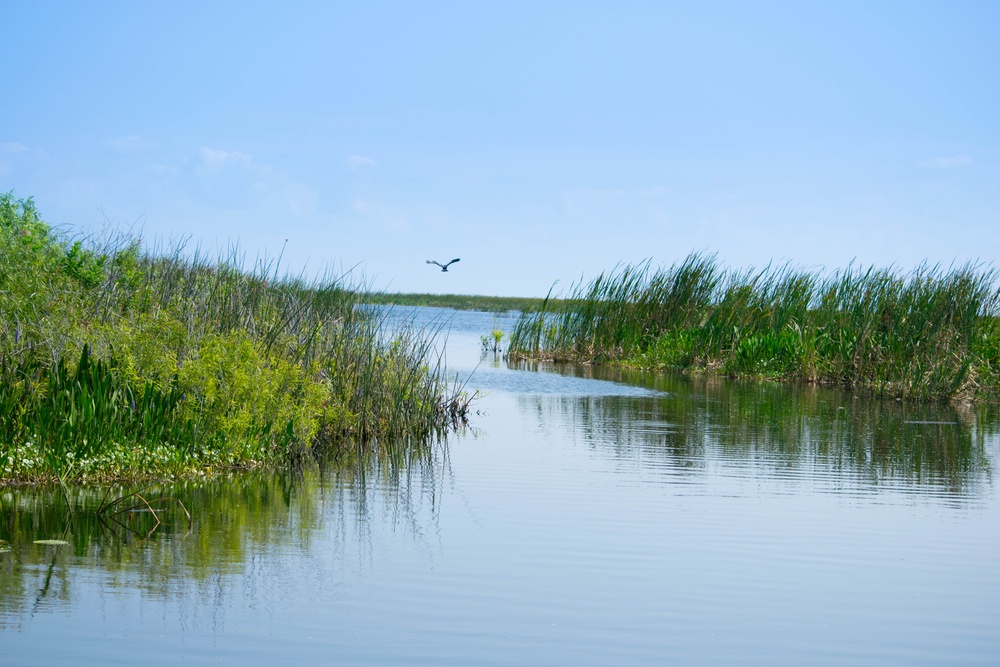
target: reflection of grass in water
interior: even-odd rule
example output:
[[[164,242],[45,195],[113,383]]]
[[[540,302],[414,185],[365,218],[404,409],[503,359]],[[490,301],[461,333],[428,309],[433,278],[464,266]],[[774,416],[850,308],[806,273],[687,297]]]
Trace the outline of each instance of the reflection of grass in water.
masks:
[[[124,498],[135,490],[127,486],[69,487],[73,513],[68,512],[56,485],[0,488],[0,547],[6,542],[12,551],[0,555],[0,624],[29,611],[47,577],[51,577],[46,595],[52,604],[71,602],[76,592],[75,581],[81,570],[99,570],[106,589],[138,590],[153,596],[175,598],[214,592],[221,575],[234,574],[243,582],[254,555],[288,549],[317,557],[324,563],[343,558],[337,552],[350,548],[364,549],[364,542],[357,539],[374,522],[396,522],[418,536],[417,519],[436,521],[437,499],[447,471],[446,449],[442,446],[433,454],[423,448],[401,458],[365,454],[363,461],[328,469],[311,466],[294,473],[252,471],[209,479],[192,479],[144,487],[141,493],[153,505],[157,499],[175,498],[191,511],[193,526],[179,503],[161,503],[160,527],[148,512],[121,515],[119,525],[98,513],[110,498]],[[36,539],[66,539],[67,546],[49,547],[33,544]]]
[[[711,370],[731,375],[828,382],[866,388],[883,395],[923,399],[967,398],[1000,389],[1000,300],[996,270],[967,265],[949,270],[924,266],[904,275],[889,269],[847,269],[827,275],[783,267],[744,272],[723,270],[712,255],[694,254],[678,265],[651,271],[649,263],[621,268],[570,289],[569,300],[547,302],[542,309],[523,315],[510,336],[510,356],[621,363],[647,368]]]
[[[579,367],[578,375],[642,385],[665,393],[656,397],[587,397],[525,396],[518,400],[529,405],[525,412],[538,415],[540,429],[547,423],[576,423],[589,440],[624,457],[668,463],[677,474],[701,476],[712,462],[730,462],[804,479],[817,477],[875,491],[902,486],[963,497],[991,479],[992,465],[987,450],[987,440],[1000,437],[1000,415],[994,403],[968,407],[931,403],[917,404],[860,397],[839,389],[810,385],[795,387],[765,382],[733,381],[709,375],[683,376],[609,367],[601,369]],[[566,364],[562,369],[568,372],[575,366]],[[556,420],[550,412],[563,413]]]
[[[301,461],[319,449],[366,447],[382,450],[432,438],[465,418],[469,399],[450,385],[425,333],[400,329],[385,335],[385,313],[359,306],[358,294],[335,275],[312,282],[279,274],[280,260],[258,260],[253,271],[244,270],[245,259],[237,249],[215,261],[179,246],[165,252],[145,252],[138,237],[117,236],[104,243],[65,239],[41,221],[32,201],[0,195],[0,366],[0,479],[70,479],[160,478],[235,467],[242,468]]]

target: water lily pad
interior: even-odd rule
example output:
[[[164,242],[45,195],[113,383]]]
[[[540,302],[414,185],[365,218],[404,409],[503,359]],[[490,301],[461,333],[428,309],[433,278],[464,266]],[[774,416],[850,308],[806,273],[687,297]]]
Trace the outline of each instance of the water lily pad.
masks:
[[[66,545],[70,543],[64,540],[52,539],[44,539],[42,540],[35,540],[34,542],[35,544],[50,545]]]

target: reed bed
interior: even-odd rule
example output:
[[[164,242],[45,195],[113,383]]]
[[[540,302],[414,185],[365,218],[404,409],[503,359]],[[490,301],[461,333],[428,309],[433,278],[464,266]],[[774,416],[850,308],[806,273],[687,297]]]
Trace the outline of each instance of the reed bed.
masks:
[[[451,308],[457,310],[472,310],[485,312],[504,313],[511,311],[527,311],[537,309],[542,303],[543,299],[528,297],[502,297],[479,295],[438,294],[416,293],[366,293],[361,297],[365,302],[373,304]]]
[[[890,269],[849,267],[829,274],[807,271],[788,265],[741,271],[726,271],[712,254],[697,253],[668,268],[652,268],[649,263],[620,267],[589,282],[573,285],[566,299],[548,301],[540,308],[521,317],[510,336],[509,353],[512,358],[618,363],[646,368],[715,371],[735,376],[833,383],[871,390],[878,395],[925,400],[969,400],[1000,390],[1000,297],[996,269],[970,264],[948,268],[923,265],[906,274]]]
[[[65,238],[40,220],[34,202],[0,194],[0,479],[141,478],[300,461],[313,456],[410,447],[459,424],[467,415],[469,398],[450,384],[425,332],[403,329],[387,332],[384,311],[361,306],[358,291],[331,274],[314,281],[279,274],[280,261],[258,261],[250,271],[238,247],[216,260],[180,245],[166,251],[145,251],[139,239],[116,234],[103,241]]]

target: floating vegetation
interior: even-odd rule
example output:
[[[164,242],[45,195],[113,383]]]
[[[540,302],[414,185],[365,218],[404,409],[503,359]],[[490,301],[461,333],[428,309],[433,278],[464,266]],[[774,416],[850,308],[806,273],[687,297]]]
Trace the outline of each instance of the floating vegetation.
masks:
[[[653,270],[648,262],[616,269],[586,284],[573,285],[566,300],[547,300],[541,308],[521,316],[509,338],[510,358],[625,364],[643,368],[712,371],[734,376],[822,382],[865,388],[879,395],[928,400],[968,400],[1000,389],[1000,301],[996,269],[969,264],[947,270],[926,264],[906,274],[894,270],[852,267],[826,275],[785,266],[743,271],[725,271],[713,255],[692,254],[679,264]]]

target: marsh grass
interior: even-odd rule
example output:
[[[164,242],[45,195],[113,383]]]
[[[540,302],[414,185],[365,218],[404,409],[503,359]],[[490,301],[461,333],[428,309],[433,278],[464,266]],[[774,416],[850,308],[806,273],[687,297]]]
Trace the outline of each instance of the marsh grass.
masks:
[[[450,387],[429,333],[406,328],[387,332],[384,311],[360,306],[359,293],[340,276],[327,275],[313,281],[280,273],[280,258],[254,262],[252,271],[238,247],[217,258],[181,245],[145,251],[139,239],[123,233],[102,240],[67,238],[42,223],[32,201],[0,196],[0,479],[154,477],[224,467],[242,467],[304,460],[322,449],[410,447],[462,422],[468,410],[468,397]]]
[[[573,285],[567,299],[547,301],[539,310],[523,315],[510,335],[510,358],[537,358],[589,362],[612,362],[651,368],[715,370],[731,375],[833,383],[867,388],[880,395],[922,399],[968,399],[1000,389],[1000,299],[996,270],[971,263],[949,269],[923,265],[908,273],[886,269],[849,267],[826,276],[787,265],[747,271],[725,271],[712,254],[692,254],[678,265],[654,269],[648,264],[620,267],[585,284]]]
[[[391,305],[450,308],[458,310],[473,310],[486,312],[503,313],[511,311],[524,311],[537,309],[542,304],[543,299],[528,297],[502,297],[479,295],[368,292],[359,297],[364,302],[377,305]]]

